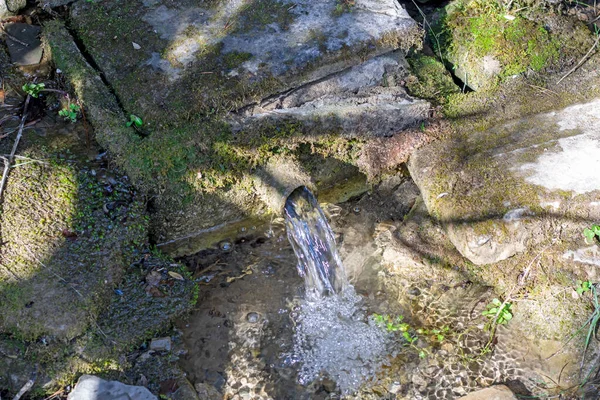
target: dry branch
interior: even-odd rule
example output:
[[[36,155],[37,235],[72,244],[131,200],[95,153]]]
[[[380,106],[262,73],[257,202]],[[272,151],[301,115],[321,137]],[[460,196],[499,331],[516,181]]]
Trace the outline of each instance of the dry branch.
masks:
[[[18,133],[16,138],[11,152],[8,158],[4,160],[4,169],[1,182],[0,180],[0,200],[2,197],[3,192],[8,176],[10,167],[14,159],[17,148],[21,139],[25,123],[27,116],[28,107],[30,100],[31,96],[27,94],[27,97],[24,106],[20,124],[19,125]]]

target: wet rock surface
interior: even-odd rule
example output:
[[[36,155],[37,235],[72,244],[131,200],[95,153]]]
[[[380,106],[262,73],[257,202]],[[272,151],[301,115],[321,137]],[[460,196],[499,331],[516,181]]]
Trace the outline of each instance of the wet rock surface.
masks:
[[[484,389],[469,394],[460,398],[462,400],[516,400],[517,398],[510,390],[509,388],[503,385],[499,385]]]
[[[21,23],[11,23],[6,25],[4,29],[10,35],[7,39],[6,42],[11,58],[12,62],[16,65],[22,66],[39,64],[42,58],[43,51],[41,42],[39,37],[42,29],[38,26]]]

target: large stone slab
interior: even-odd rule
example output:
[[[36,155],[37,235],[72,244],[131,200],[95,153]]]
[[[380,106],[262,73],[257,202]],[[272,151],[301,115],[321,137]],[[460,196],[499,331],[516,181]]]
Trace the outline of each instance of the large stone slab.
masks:
[[[321,195],[332,192],[331,201],[337,201],[356,191],[356,181],[365,189],[365,176],[357,166],[360,147],[373,136],[392,136],[406,127],[419,124],[429,113],[429,103],[410,98],[400,85],[406,72],[405,49],[420,42],[420,29],[394,0],[362,0],[347,8],[334,1],[284,3],[277,0],[258,0],[251,2],[174,2],[148,1],[128,3],[124,7],[111,2],[75,2],[71,12],[74,31],[84,43],[85,59],[69,38],[69,34],[54,21],[45,28],[58,67],[69,77],[78,95],[89,108],[88,115],[96,129],[99,142],[108,149],[137,185],[152,194],[151,236],[163,249],[234,221],[275,212],[289,182],[279,182],[270,160],[281,159],[279,169],[296,164],[303,183],[316,188]],[[130,113],[144,118],[144,126],[136,131],[124,127]]]
[[[40,161],[22,164],[11,170],[3,196],[0,217],[0,330],[28,340],[37,339],[42,336],[67,340],[82,334],[105,306],[137,249],[145,242],[147,234],[144,205],[127,178],[122,175],[108,171],[101,158],[95,160],[93,149],[85,146],[85,134],[83,125],[76,124],[50,129],[43,128],[45,121],[39,124],[39,134],[23,135],[19,145],[19,153]],[[0,153],[9,153],[12,142],[0,143]],[[58,155],[53,146],[60,146],[62,152]]]
[[[307,0],[296,1],[274,0],[178,1],[145,0],[129,2],[124,6],[117,2],[79,2],[74,5],[72,15],[74,25],[90,53],[115,89],[127,110],[138,114],[155,125],[165,125],[164,117],[173,112],[172,118],[224,108],[238,108],[262,97],[316,80],[361,62],[371,56],[420,43],[420,32],[416,24],[395,0],[359,0],[349,7],[340,7],[335,0],[315,2]]]
[[[585,247],[582,241],[582,231],[587,225],[600,220],[600,204],[598,200],[600,177],[597,172],[600,167],[600,99],[572,106],[559,111],[541,114],[517,120],[480,132],[467,133],[451,140],[446,140],[424,147],[413,155],[409,163],[410,172],[421,190],[429,212],[446,226],[451,241],[462,254],[475,264],[487,264],[506,259],[548,239],[570,240]],[[584,260],[595,260],[594,257],[583,257],[574,247],[564,256]]]

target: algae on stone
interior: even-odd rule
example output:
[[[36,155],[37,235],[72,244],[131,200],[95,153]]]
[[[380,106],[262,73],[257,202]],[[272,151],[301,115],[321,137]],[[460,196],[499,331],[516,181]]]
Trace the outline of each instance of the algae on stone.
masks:
[[[445,7],[445,14],[437,27],[441,43],[441,52],[453,66],[455,74],[467,85],[475,90],[494,85],[507,77],[531,71],[535,72],[552,69],[561,70],[585,53],[592,42],[591,33],[584,25],[572,23],[570,27],[563,26],[565,18],[557,18],[542,12],[528,12],[529,7],[514,11],[506,10],[497,1],[457,0]],[[563,21],[562,25],[552,21]]]

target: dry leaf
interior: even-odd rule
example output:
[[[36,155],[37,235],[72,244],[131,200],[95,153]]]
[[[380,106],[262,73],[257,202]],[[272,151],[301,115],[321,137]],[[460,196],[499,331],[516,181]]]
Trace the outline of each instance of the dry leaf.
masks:
[[[162,276],[159,272],[155,271],[151,271],[146,277],[146,281],[149,285],[154,286],[158,286],[162,278]]]
[[[157,297],[161,298],[167,296],[163,293],[156,287],[148,285],[146,288],[146,292],[153,297]]]
[[[183,281],[184,279],[184,277],[178,273],[177,273],[173,271],[169,271],[168,273],[172,278]]]

